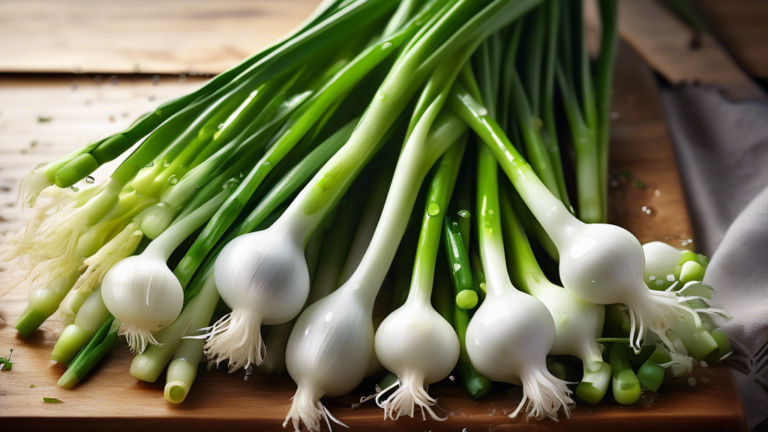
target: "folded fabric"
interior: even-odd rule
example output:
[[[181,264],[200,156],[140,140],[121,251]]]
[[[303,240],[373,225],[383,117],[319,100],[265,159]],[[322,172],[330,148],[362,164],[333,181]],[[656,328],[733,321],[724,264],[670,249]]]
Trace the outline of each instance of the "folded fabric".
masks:
[[[761,102],[731,102],[713,89],[697,87],[684,87],[662,91],[663,98],[673,138],[694,229],[696,249],[712,257],[704,282],[714,287],[713,305],[724,308],[733,315],[733,319],[719,322],[730,338],[735,353],[725,361],[731,367],[744,403],[749,429],[768,430],[768,168],[768,104]]]
[[[695,245],[698,251],[710,256],[716,249],[730,225],[746,207],[768,184],[768,102],[732,102],[721,95],[716,89],[688,86],[664,90],[662,96],[675,146],[679,166],[693,225]]]

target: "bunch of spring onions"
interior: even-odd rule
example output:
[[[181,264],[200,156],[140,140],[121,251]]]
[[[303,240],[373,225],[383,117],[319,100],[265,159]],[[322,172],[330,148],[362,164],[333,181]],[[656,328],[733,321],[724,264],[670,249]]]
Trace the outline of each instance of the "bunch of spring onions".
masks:
[[[139,380],[155,382],[166,369],[165,399],[180,404],[190,391],[203,358],[234,370],[288,373],[298,386],[284,425],[316,431],[336,420],[320,400],[353,391],[365,378],[389,372],[375,398],[387,418],[420,415],[443,420],[428,387],[454,373],[470,398],[484,397],[494,385],[522,385],[524,398],[510,416],[567,417],[574,403],[598,404],[609,391],[620,404],[634,404],[642,390],[657,391],[667,377],[689,373],[694,360],[718,361],[730,353],[729,341],[712,316],[728,316],[708,303],[713,289],[701,283],[707,264],[705,257],[660,243],[641,244],[626,230],[606,223],[610,100],[617,39],[617,0],[599,0],[602,34],[596,60],[587,52],[580,0],[326,0],[296,31],[184,96],[163,104],[125,130],[86,145],[52,163],[36,168],[23,182],[21,201],[34,212],[26,227],[2,243],[2,257],[27,270],[35,285],[15,329],[26,337],[59,309],[66,325],[50,357],[68,367],[58,384],[71,389],[123,338],[135,354],[129,373]],[[562,354],[579,359],[583,372],[565,377]],[[97,167],[120,158],[109,180],[89,176]],[[389,297],[379,295],[389,272],[395,282]]]

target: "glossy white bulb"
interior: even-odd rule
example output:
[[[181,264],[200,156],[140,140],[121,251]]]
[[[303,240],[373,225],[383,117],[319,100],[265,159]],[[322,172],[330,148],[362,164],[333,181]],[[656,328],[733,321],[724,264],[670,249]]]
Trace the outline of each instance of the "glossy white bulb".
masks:
[[[510,417],[514,417],[525,407],[529,416],[537,418],[549,417],[555,419],[561,406],[569,417],[569,406],[574,403],[569,396],[570,392],[565,383],[550,374],[546,366],[546,357],[552,346],[555,336],[555,325],[549,311],[539,300],[510,288],[487,298],[476,312],[467,329],[466,340],[467,352],[474,367],[481,373],[493,381],[507,382],[523,386],[524,398],[517,409]]]
[[[143,254],[126,258],[113,266],[105,275],[101,288],[101,294],[107,308],[122,323],[120,334],[126,334],[131,351],[143,352],[148,343],[158,345],[152,334],[169,325],[178,317],[182,309],[184,294],[180,283],[161,257]]]
[[[215,280],[219,294],[232,311],[216,323],[211,330],[205,347],[207,355],[218,362],[228,360],[230,371],[253,364],[260,365],[265,357],[265,347],[260,330],[261,324],[276,325],[292,320],[301,310],[309,293],[309,274],[301,240],[295,238],[287,231],[274,225],[269,229],[240,236],[233,240],[223,248],[215,264]]]
[[[375,340],[376,355],[386,368],[398,376],[398,389],[382,403],[377,396],[377,402],[385,411],[385,415],[395,420],[401,415],[413,417],[415,406],[419,406],[422,410],[428,412],[433,419],[442,420],[431,408],[437,402],[424,389],[425,385],[437,382],[447,377],[456,365],[460,349],[458,337],[452,326],[439,314],[435,311],[429,302],[416,298],[407,302],[388,316],[377,330]]]
[[[302,423],[311,431],[320,431],[321,421],[335,420],[319,400],[325,396],[337,396],[350,392],[363,380],[373,351],[374,335],[372,319],[373,298],[356,284],[348,281],[343,287],[308,307],[298,319],[289,339],[286,352],[286,368],[298,387],[284,425],[290,422],[298,432]]]

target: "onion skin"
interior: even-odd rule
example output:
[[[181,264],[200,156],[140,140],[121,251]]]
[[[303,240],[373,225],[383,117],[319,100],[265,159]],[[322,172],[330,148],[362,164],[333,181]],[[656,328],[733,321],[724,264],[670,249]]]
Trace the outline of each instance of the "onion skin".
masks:
[[[180,315],[183,305],[183,290],[180,283],[161,257],[143,254],[122,259],[108,271],[103,280],[101,294],[106,306],[115,317],[122,322],[120,334],[126,334],[132,351],[143,352],[149,342],[158,345],[152,333],[170,325]]]
[[[225,316],[216,323],[209,334],[205,349],[206,355],[220,362],[228,359],[230,371],[248,367],[252,364],[259,365],[263,362],[266,349],[259,330],[262,324],[273,325],[288,322],[299,314],[309,294],[309,275],[302,242],[280,226],[274,225],[269,229],[237,237],[223,248],[215,264],[214,275],[218,291],[225,303],[232,309],[232,313]]]

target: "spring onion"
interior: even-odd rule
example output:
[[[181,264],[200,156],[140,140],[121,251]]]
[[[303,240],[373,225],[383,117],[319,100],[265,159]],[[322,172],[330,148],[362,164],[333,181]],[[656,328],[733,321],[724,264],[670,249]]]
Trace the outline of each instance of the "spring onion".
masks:
[[[478,371],[492,380],[512,383],[523,386],[524,396],[518,407],[509,417],[514,418],[524,408],[530,417],[540,418],[547,417],[556,419],[561,406],[568,418],[570,414],[570,406],[573,402],[565,382],[556,378],[547,370],[546,357],[555,340],[555,325],[551,314],[540,301],[515,289],[508,276],[504,253],[501,227],[497,173],[497,164],[488,146],[480,146],[478,164],[477,228],[488,296],[478,309],[467,328],[467,350],[472,363]]]
[[[459,354],[459,340],[451,325],[434,310],[430,302],[436,261],[443,221],[456,180],[466,141],[453,145],[442,158],[433,177],[428,193],[410,291],[405,304],[390,314],[382,323],[376,333],[375,339],[376,355],[387,369],[398,376],[397,389],[383,401],[377,396],[377,404],[383,407],[385,415],[395,420],[402,415],[413,417],[415,406],[419,407],[434,419],[445,421],[430,408],[437,402],[424,390],[425,385],[437,382],[448,376],[456,364]],[[383,389],[381,396],[389,389]]]

